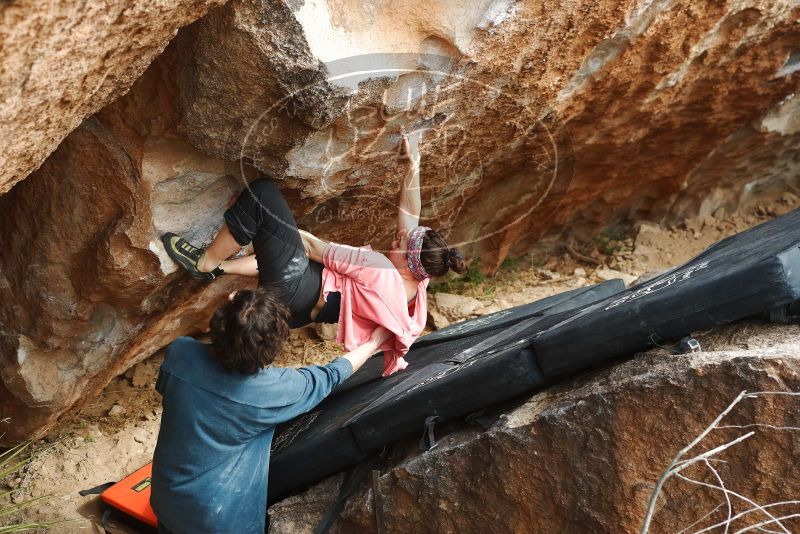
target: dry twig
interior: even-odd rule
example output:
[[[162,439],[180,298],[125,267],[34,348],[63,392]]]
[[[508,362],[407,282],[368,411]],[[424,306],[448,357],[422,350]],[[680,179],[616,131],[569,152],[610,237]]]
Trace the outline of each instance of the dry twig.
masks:
[[[762,505],[728,488],[725,484],[718,470],[713,466],[712,462],[725,463],[712,457],[753,436],[755,431],[745,433],[721,445],[690,458],[684,458],[687,454],[714,430],[725,429],[739,429],[760,428],[783,431],[800,430],[800,427],[775,425],[767,423],[755,423],[744,425],[721,425],[720,422],[744,399],[754,399],[764,396],[800,396],[799,392],[774,391],[748,392],[742,391],[692,442],[678,452],[664,471],[657,482],[648,503],[641,533],[647,534],[656,510],[656,504],[664,484],[673,475],[687,482],[723,492],[724,502],[681,531],[683,533],[698,525],[725,505],[728,514],[725,520],[697,531],[693,534],[699,534],[723,527],[723,534],[728,534],[733,522],[753,512],[759,512],[768,519],[738,530],[735,534],[756,530],[767,532],[777,532],[764,528],[768,525],[780,528],[782,533],[791,534],[782,521],[800,516],[800,514],[793,514],[777,517],[767,510],[773,507],[800,504],[800,501],[784,501]],[[689,478],[681,473],[686,467],[702,462],[711,472],[718,483],[717,485]],[[731,497],[747,503],[752,507],[734,515]]]
[[[574,242],[570,241],[565,244],[565,248],[568,254],[577,260],[594,265],[598,266],[602,266],[602,262],[596,259],[578,252],[575,248]]]

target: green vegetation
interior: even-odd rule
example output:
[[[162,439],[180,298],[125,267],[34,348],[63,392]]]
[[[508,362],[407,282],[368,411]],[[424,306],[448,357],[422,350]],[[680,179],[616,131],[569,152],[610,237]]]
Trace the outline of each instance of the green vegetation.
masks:
[[[509,270],[513,271],[524,265],[524,263],[522,259],[518,257],[513,257],[509,255],[503,261],[500,266],[500,270]]]
[[[633,248],[630,238],[632,229],[621,227],[611,228],[605,230],[595,237],[594,240],[598,250],[605,255],[613,255],[619,253],[627,253],[632,252]]]
[[[30,531],[38,529],[45,529],[60,522],[37,523],[39,522],[6,524],[13,515],[48,497],[44,496],[27,500],[17,503],[11,502],[10,498],[12,493],[17,490],[13,489],[0,494],[0,530],[0,534],[4,534]],[[29,448],[31,442],[27,442],[0,453],[0,481],[4,481],[15,475],[29,463],[32,459]]]
[[[478,261],[473,261],[470,265],[467,272],[461,276],[453,275],[453,273],[449,273],[443,277],[441,281],[430,285],[428,290],[432,292],[461,293],[466,289],[481,284],[486,280],[486,276],[480,271]]]

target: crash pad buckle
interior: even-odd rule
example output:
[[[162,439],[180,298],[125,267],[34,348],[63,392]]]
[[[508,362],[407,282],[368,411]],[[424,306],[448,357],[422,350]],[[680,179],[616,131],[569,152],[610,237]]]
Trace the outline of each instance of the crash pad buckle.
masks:
[[[700,343],[694,338],[690,336],[685,336],[676,343],[670,346],[663,345],[661,337],[654,333],[649,336],[650,343],[655,346],[666,350],[673,354],[679,355],[698,352],[702,350]]]
[[[674,354],[683,354],[699,352],[701,351],[701,347],[699,342],[694,338],[687,336],[671,347]]]

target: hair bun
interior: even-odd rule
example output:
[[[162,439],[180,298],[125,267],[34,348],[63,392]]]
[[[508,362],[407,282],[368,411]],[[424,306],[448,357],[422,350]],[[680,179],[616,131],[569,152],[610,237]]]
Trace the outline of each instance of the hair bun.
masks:
[[[454,248],[449,248],[447,255],[447,265],[449,269],[459,274],[464,274],[467,270],[464,257],[462,253],[458,250]]]

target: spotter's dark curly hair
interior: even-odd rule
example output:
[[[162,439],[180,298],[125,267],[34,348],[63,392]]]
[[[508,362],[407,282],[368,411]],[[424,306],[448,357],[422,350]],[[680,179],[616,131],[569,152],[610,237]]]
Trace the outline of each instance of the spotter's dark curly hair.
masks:
[[[289,310],[271,291],[263,288],[253,290],[241,290],[219,307],[210,320],[211,338],[211,352],[228,372],[237,372],[248,375],[253,374],[271,364],[280,351],[289,333]]]

